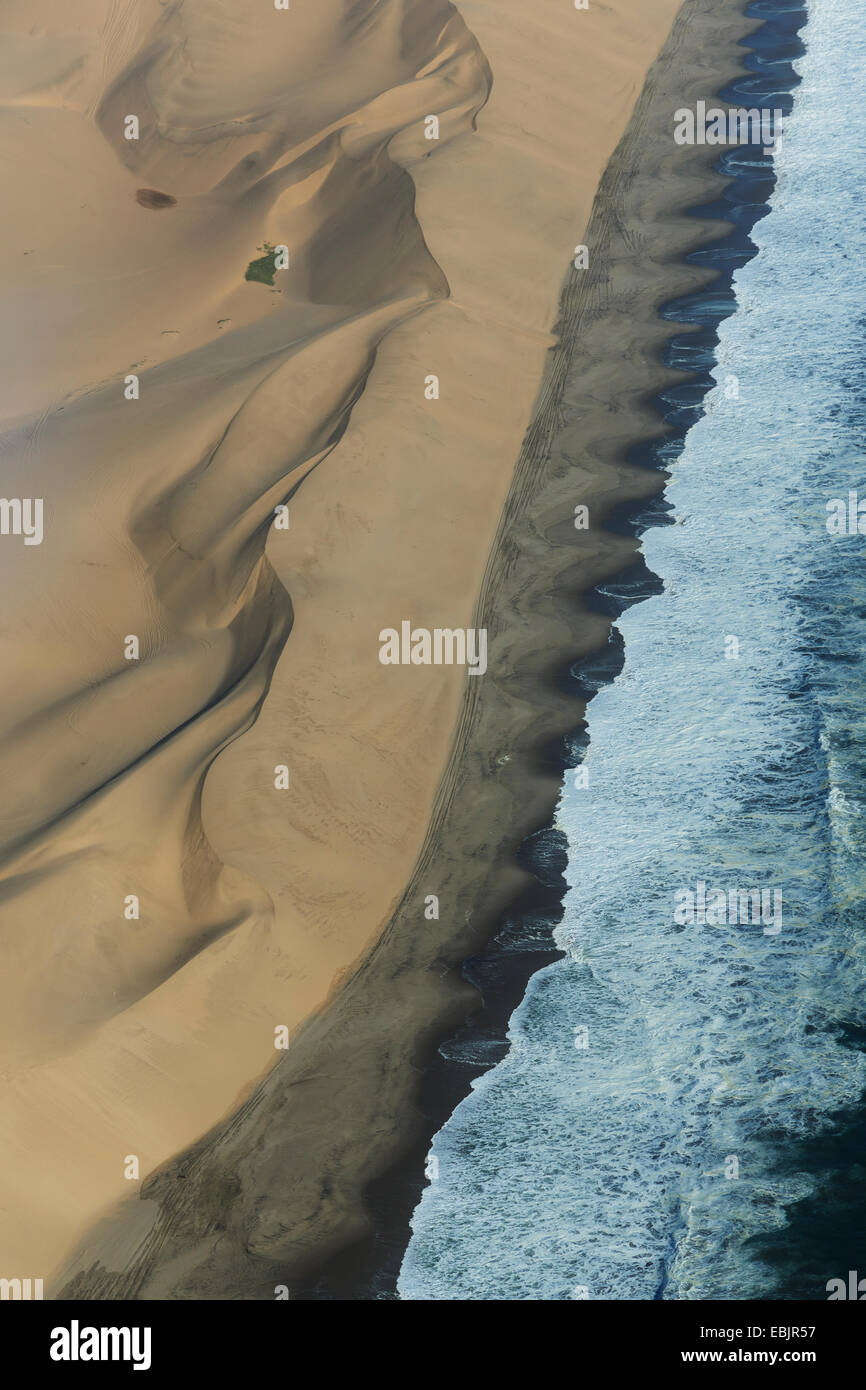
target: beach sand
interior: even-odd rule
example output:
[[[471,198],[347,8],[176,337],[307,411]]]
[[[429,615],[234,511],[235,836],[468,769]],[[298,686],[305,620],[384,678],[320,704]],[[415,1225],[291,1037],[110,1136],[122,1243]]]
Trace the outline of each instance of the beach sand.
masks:
[[[651,494],[660,480],[623,462],[628,444],[660,428],[647,398],[660,383],[658,302],[701,280],[678,263],[684,249],[715,233],[678,215],[710,186],[710,153],[673,146],[673,109],[711,95],[736,66],[741,4],[687,0],[587,227],[600,179],[679,9],[679,0],[609,0],[579,12],[557,0],[352,5],[323,0],[279,12],[264,0],[113,3],[8,3],[2,140],[11,155],[2,293],[12,340],[3,394],[6,496],[45,498],[44,542],[0,541],[6,609],[1,928],[7,954],[0,1012],[0,1275],[51,1279],[84,1297],[270,1297],[368,1230],[362,1192],[424,1125],[413,1102],[425,1051],[475,1000],[455,969],[528,879],[513,861],[520,839],[550,818],[559,781],[538,750],[581,717],[556,680],[564,666],[605,641],[607,620],[581,611],[573,596],[629,561],[635,544],[598,529],[614,500]],[[458,667],[381,666],[378,633],[402,622],[490,631],[489,673],[475,681]],[[291,264],[264,284],[243,276],[268,247],[286,246]],[[591,266],[568,277],[554,353],[563,274],[584,240]],[[592,529],[574,531],[576,504],[591,506]],[[289,503],[289,529],[273,527],[274,507]],[[439,140],[424,137],[429,114],[440,118]],[[439,919],[424,917],[427,895],[438,895]]]

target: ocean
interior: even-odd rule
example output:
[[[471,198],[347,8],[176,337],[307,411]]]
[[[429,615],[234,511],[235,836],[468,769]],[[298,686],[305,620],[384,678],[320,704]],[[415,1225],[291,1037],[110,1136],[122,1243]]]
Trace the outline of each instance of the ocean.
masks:
[[[860,496],[866,533],[866,295],[866,207],[859,181],[866,140],[866,24],[857,0],[757,1],[746,12],[768,23],[750,42],[750,75],[722,94],[741,104],[784,108],[782,147],[770,158],[743,148],[722,155],[721,166],[739,177],[725,201],[736,226],[725,241],[692,257],[726,271],[708,292],[665,306],[667,318],[700,324],[698,336],[674,335],[667,360],[704,374],[658,401],[679,435],[642,459],[671,471],[663,505],[633,518],[654,583],[642,601],[613,583],[599,594],[618,606],[609,664],[620,673],[600,687],[588,707],[586,757],[565,779],[556,821],[569,846],[564,916],[554,935],[564,956],[535,973],[509,1026],[507,1055],[481,1077],[435,1138],[398,1285],[403,1300],[827,1298],[826,1282],[864,1264],[866,1033],[866,781],[866,536],[856,529]],[[843,535],[828,529],[844,511]]]

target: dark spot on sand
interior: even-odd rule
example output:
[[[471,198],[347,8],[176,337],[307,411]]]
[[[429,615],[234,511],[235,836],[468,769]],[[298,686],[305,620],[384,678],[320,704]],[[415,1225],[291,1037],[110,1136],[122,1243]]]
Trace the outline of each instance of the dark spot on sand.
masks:
[[[267,242],[258,249],[264,253],[260,258],[254,260],[248,265],[245,275],[245,280],[262,283],[270,286],[274,286],[274,275],[276,271],[276,247]]]
[[[143,207],[156,210],[175,206],[177,201],[174,196],[154,189],[143,188],[136,191],[136,200]]]

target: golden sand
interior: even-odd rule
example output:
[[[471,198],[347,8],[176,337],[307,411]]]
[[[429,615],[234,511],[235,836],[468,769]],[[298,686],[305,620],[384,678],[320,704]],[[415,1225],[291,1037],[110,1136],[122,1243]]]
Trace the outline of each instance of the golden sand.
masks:
[[[1,386],[6,497],[44,498],[43,544],[0,539],[3,588],[2,931],[5,967],[0,984],[0,1274],[47,1278],[91,1224],[142,1179],[234,1109],[277,1058],[275,1027],[294,1032],[331,997],[382,931],[412,874],[451,747],[468,676],[459,666],[382,666],[377,634],[408,619],[421,627],[468,627],[544,368],[564,273],[584,233],[600,177],[679,7],[679,0],[593,0],[584,12],[561,0],[468,0],[456,10],[442,0],[294,0],[286,12],[266,0],[6,0],[2,84],[6,223],[0,271],[9,349]],[[250,265],[284,246],[290,264],[263,279],[245,279]],[[288,503],[289,527],[274,527],[275,508]]]

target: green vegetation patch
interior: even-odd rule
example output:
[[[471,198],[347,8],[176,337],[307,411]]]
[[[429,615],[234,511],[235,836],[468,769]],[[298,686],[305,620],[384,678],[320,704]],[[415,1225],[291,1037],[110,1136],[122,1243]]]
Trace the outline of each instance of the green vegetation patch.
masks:
[[[276,247],[266,242],[263,246],[256,248],[264,253],[261,257],[250,262],[245,274],[245,280],[262,283],[270,286],[274,286]]]

